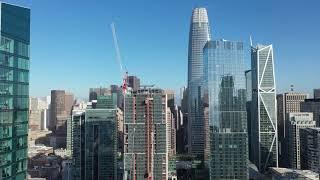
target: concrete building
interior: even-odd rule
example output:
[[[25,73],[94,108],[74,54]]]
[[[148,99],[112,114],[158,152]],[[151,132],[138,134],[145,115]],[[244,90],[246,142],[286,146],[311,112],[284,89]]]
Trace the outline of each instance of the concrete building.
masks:
[[[117,107],[121,109],[123,109],[123,102],[124,98],[122,90],[122,88],[117,85],[110,85],[111,93],[116,93],[117,95]]]
[[[251,47],[251,58],[252,80],[252,117],[251,126],[252,140],[253,148],[251,152],[254,152],[254,164],[256,165],[260,172],[266,172],[269,167],[278,167],[278,154],[277,113],[276,92],[276,88],[274,68],[273,47],[272,45],[265,46],[263,45],[259,45],[256,47]]]
[[[128,87],[132,88],[133,91],[138,91],[136,90],[140,89],[140,79],[136,76],[128,76],[128,81],[127,79],[128,85]]]
[[[167,101],[167,97],[161,89],[141,89],[131,94],[126,95],[125,100],[124,138],[124,179],[128,179],[132,180],[137,179],[168,179],[168,141],[169,139],[167,131],[168,124],[167,113],[166,109],[168,108]]]
[[[203,48],[207,41],[210,40],[210,30],[208,17],[206,8],[195,8],[192,13],[191,20],[189,36],[188,63],[188,114],[189,128],[188,141],[189,147],[188,151],[199,159],[203,159],[204,156],[205,146],[204,128],[203,111],[199,109],[202,104],[199,98],[201,95],[201,88],[203,73]]]
[[[237,42],[222,40],[216,40],[212,41],[208,41],[204,47],[204,91],[202,99],[202,102],[206,102],[203,107],[208,107],[207,113],[209,118],[210,126],[210,159],[209,163],[210,171],[210,179],[249,179],[248,164],[248,150],[247,131],[246,92],[244,68],[244,46],[242,42]]]
[[[29,158],[28,165],[28,173],[31,177],[32,178],[44,178],[49,179],[56,180],[60,179],[61,164],[62,160],[61,157],[56,156],[52,154],[47,155],[43,154],[37,154],[36,156]]]
[[[42,98],[29,97],[29,105],[30,103],[29,110],[29,129],[34,130],[46,130],[47,128],[47,122],[49,118],[49,109],[48,111],[49,106],[47,101]]]
[[[289,168],[298,169],[302,168],[301,167],[300,162],[301,161],[300,154],[300,129],[303,128],[311,127],[315,127],[315,121],[313,121],[313,114],[311,113],[303,113],[299,112],[301,113],[289,113],[288,118],[287,125],[287,132],[286,139],[288,142],[286,147],[284,148],[288,149],[286,151],[287,156],[286,160],[288,163]]]
[[[319,178],[319,174],[309,170],[299,170],[284,168],[277,168],[272,167],[270,170],[272,178],[272,180],[318,180]]]
[[[167,127],[168,147],[168,152],[169,160],[172,156],[173,158],[176,154],[176,134],[175,121],[174,114],[172,113],[170,108],[168,106],[167,111]]]
[[[306,100],[299,105],[301,105],[300,109],[301,107],[301,112],[311,112],[313,113],[314,121],[316,121],[316,126],[319,127],[320,127],[320,99],[304,99]]]
[[[167,134],[168,132],[167,136],[169,137],[168,147],[169,159],[170,161],[170,158],[175,156],[176,154],[176,143],[177,125],[177,113],[175,109],[175,92],[172,90],[165,90],[164,93],[166,94],[167,104],[167,118],[168,122],[167,127],[168,125]]]
[[[287,125],[289,120],[289,113],[301,112],[300,105],[300,103],[307,99],[308,95],[308,94],[292,92],[287,92],[289,93],[279,94],[277,96],[277,111],[278,129],[279,149],[279,163],[280,167],[290,167],[288,163],[288,158],[287,146],[288,139],[287,141],[286,136],[288,129]]]
[[[1,40],[0,51],[0,143],[0,179],[27,179],[27,138],[28,134],[29,88],[30,45],[30,9],[9,4],[0,2],[0,36]]]
[[[68,118],[70,118],[72,110],[74,103],[75,103],[73,94],[65,92],[64,90],[53,90],[52,89],[51,94],[50,116],[49,128],[53,133],[53,135],[50,141],[51,141],[51,145],[55,148],[66,148],[67,126],[67,122]]]
[[[319,127],[317,128],[306,128],[300,129],[300,142],[304,142],[302,143],[301,144],[300,152],[301,160],[301,169],[306,170],[311,170],[319,174],[320,174],[320,129]]]

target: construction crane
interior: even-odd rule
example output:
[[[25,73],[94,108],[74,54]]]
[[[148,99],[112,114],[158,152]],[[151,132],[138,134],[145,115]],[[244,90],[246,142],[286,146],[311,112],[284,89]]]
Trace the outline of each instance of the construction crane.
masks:
[[[123,68],[122,61],[120,51],[118,43],[118,41],[116,33],[115,24],[113,23],[111,23],[111,28],[113,36],[114,44],[116,52],[116,58],[118,63],[120,67],[120,73],[123,74],[122,81],[122,87],[121,85],[123,95],[125,95],[127,91],[128,85],[127,83],[128,73],[126,70],[125,72]]]
[[[127,80],[128,78],[128,72],[123,69],[122,61],[119,47],[118,42],[118,40],[116,35],[115,24],[113,23],[111,23],[111,28],[113,36],[114,44],[116,52],[116,58],[118,63],[120,67],[120,73],[123,74],[122,81],[122,87],[121,85],[123,95],[125,96],[127,92],[128,86]],[[136,169],[135,165],[136,157],[134,153],[133,152],[132,160],[133,160],[131,168],[131,171],[133,175],[133,180],[136,180]],[[133,134],[132,138],[133,142],[135,138],[134,136],[135,132],[135,128],[133,126]],[[123,103],[125,108],[125,98],[123,98]],[[133,144],[133,150],[134,148],[134,142]],[[125,111],[124,112],[125,114]]]

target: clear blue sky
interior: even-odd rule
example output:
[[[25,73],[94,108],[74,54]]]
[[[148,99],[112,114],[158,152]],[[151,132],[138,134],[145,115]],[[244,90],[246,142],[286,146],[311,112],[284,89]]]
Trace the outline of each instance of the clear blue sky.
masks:
[[[290,84],[294,84],[296,90],[307,92],[316,87],[320,87],[320,45],[320,0],[270,0],[266,1],[250,0],[162,0],[52,0],[7,0],[6,2],[31,7],[31,65],[30,90],[31,96],[43,96],[48,95],[51,89],[65,89],[74,93],[79,97],[88,97],[88,87],[95,87],[121,83],[119,67],[115,59],[115,54],[110,27],[112,20],[116,23],[117,31],[123,62],[130,74],[139,76],[144,84],[155,84],[159,87],[177,89],[186,84],[187,76],[187,52],[189,25],[192,8],[202,6],[208,9],[210,23],[213,38],[221,39],[238,40],[248,42],[250,33],[253,37],[254,43],[270,43],[274,44],[278,93],[289,89]]]

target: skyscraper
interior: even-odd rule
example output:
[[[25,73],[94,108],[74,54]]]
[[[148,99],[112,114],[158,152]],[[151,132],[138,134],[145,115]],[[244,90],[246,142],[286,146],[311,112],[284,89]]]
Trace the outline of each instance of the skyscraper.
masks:
[[[204,48],[204,80],[205,84],[204,97],[206,93],[209,98],[209,102],[208,106],[209,110],[210,132],[210,179],[248,179],[248,158],[247,127],[246,104],[246,92],[244,68],[244,48],[242,42],[234,42],[222,40],[218,40],[216,41],[208,41]]]
[[[320,99],[304,99],[306,100],[299,105],[301,105],[300,109],[301,107],[301,112],[312,112],[313,114],[314,121],[316,121],[316,126],[319,127],[320,127]]]
[[[301,143],[301,152],[300,150],[301,156],[301,169],[305,169],[314,171],[315,172],[320,174],[320,129],[318,126],[317,128],[313,127],[314,128],[306,128],[300,129],[300,141],[304,143]]]
[[[88,106],[86,110],[73,110],[71,122],[71,148],[73,160],[73,176],[76,180],[99,179],[117,179],[117,151],[118,147],[117,140],[117,115],[116,102],[115,100],[117,96],[115,93],[108,96],[98,96],[96,104],[92,103],[92,105]]]
[[[251,47],[252,83],[252,123],[251,128],[253,148],[252,152],[254,152],[254,163],[261,173],[267,171],[268,167],[278,167],[278,148],[277,125],[277,121],[276,92],[275,77],[274,68],[273,49],[272,45],[265,46],[261,45],[256,46],[258,47]]]
[[[288,164],[288,151],[287,145],[288,139],[286,139],[286,134],[288,130],[287,123],[288,125],[287,121],[289,121],[289,113],[300,112],[300,103],[304,101],[307,97],[308,95],[303,93],[289,92],[288,93],[280,94],[277,95],[277,111],[278,129],[279,149],[279,163],[280,167],[289,167]]]
[[[168,108],[166,96],[161,89],[141,89],[131,94],[125,96],[125,104],[124,135],[124,179],[128,179],[132,180],[139,179],[168,179],[168,143],[167,124],[168,122],[166,110]]]
[[[85,128],[84,124],[85,118],[85,110],[73,110],[72,112],[72,116],[70,124],[71,128],[67,128],[70,135],[70,144],[68,144],[68,150],[71,151],[71,155],[73,163],[73,179],[76,180],[84,180],[85,174],[83,170],[82,172],[82,168],[84,168],[85,160],[85,147],[84,149],[85,141],[85,135],[84,137]]]
[[[29,88],[29,74],[30,56],[29,52],[30,38],[30,9],[16,6],[0,2],[0,34],[1,38],[0,51],[0,179],[26,179],[27,160],[28,132]]]
[[[49,128],[53,133],[53,135],[50,141],[51,141],[51,145],[56,148],[65,148],[66,146],[66,142],[67,130],[66,132],[67,124],[67,119],[71,117],[72,108],[74,104],[74,96],[70,93],[68,93],[63,90],[52,90],[51,92],[51,96],[50,117]]]
[[[134,76],[128,76],[128,87],[131,87],[133,91],[138,91],[136,90],[140,89],[140,79],[138,77]]]
[[[203,158],[204,154],[205,145],[204,134],[204,123],[202,103],[200,99],[202,89],[203,67],[203,48],[208,40],[210,40],[210,30],[208,17],[206,8],[195,8],[192,13],[191,20],[190,30],[189,34],[188,65],[188,110],[189,132],[189,139],[188,137],[189,145],[189,152],[193,155]]]
[[[313,114],[311,113],[303,113],[300,112],[296,113],[289,113],[288,117],[287,126],[287,133],[286,131],[287,136],[286,140],[288,141],[286,149],[288,149],[286,153],[288,157],[286,159],[288,162],[289,168],[298,169],[302,168],[301,167],[300,160],[301,162],[300,153],[300,149],[301,145],[300,138],[300,129],[303,128],[311,127],[315,127],[315,121],[313,121]]]
[[[84,169],[80,169],[85,171],[85,179],[117,179],[117,148],[118,150],[117,141],[117,128],[116,109],[104,108],[99,109],[87,109],[85,115],[85,165]]]
[[[249,155],[249,160],[252,161],[253,161],[253,156],[254,152],[252,152],[252,135],[251,131],[252,111],[252,72],[251,70],[247,70],[246,72],[245,70],[246,86],[246,95],[247,103],[246,101],[247,119],[247,125],[248,137]]]
[[[314,89],[314,99],[320,99],[320,89]]]

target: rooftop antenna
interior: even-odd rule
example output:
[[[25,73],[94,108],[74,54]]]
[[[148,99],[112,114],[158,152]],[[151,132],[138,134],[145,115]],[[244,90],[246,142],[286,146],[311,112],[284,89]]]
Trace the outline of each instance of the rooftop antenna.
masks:
[[[250,34],[250,44],[251,48],[253,45],[252,40],[252,36]]]

